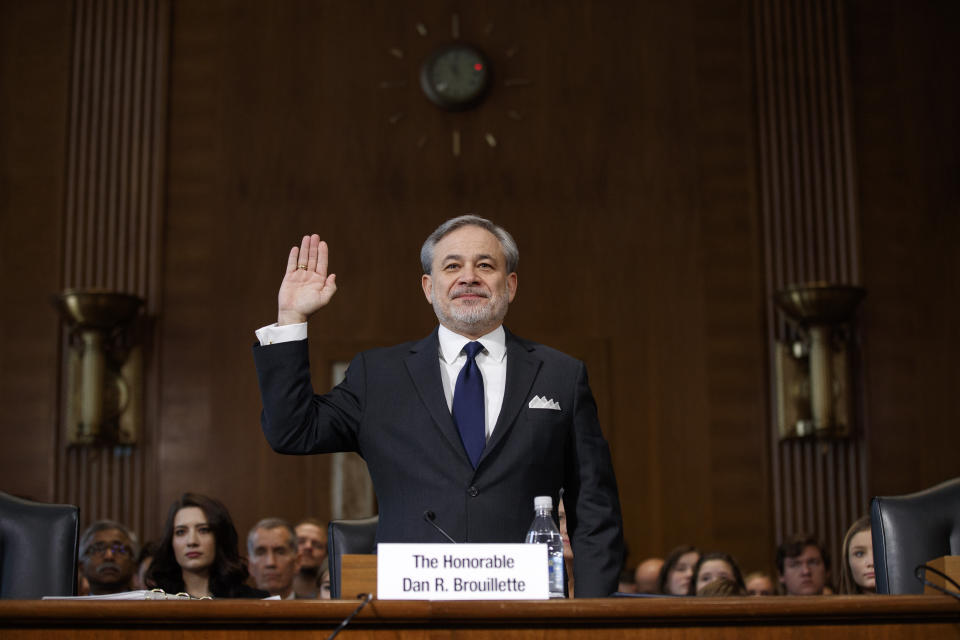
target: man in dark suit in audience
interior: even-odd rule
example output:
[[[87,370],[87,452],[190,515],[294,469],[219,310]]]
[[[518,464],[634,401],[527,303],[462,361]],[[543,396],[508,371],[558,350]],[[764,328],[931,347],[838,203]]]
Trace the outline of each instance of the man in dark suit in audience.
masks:
[[[335,275],[327,273],[328,248],[316,235],[303,237],[300,247],[292,247],[278,298],[278,323],[257,331],[260,345],[253,347],[263,402],[262,426],[267,440],[277,452],[297,454],[357,451],[367,460],[380,508],[378,542],[444,541],[425,519],[428,511],[455,540],[466,542],[521,542],[532,519],[534,496],[552,495],[555,506],[563,487],[579,597],[601,597],[616,591],[623,555],[622,522],[609,448],[602,434],[583,363],[550,348],[516,337],[501,325],[516,291],[519,253],[512,237],[503,228],[475,215],[448,220],[429,236],[421,250],[422,290],[441,325],[422,340],[361,353],[351,362],[344,381],[325,395],[315,397],[311,386],[306,338],[306,319],[327,304],[336,290]]]

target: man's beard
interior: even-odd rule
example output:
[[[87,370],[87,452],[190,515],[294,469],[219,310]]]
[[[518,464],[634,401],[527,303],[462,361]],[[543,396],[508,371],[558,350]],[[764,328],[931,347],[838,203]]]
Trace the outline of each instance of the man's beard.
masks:
[[[476,335],[478,329],[491,329],[500,324],[505,316],[508,308],[509,298],[506,283],[501,293],[495,292],[488,297],[478,299],[475,304],[457,305],[452,300],[457,296],[468,294],[486,296],[486,291],[475,287],[462,287],[449,292],[451,304],[446,310],[440,305],[438,289],[434,287],[431,291],[431,300],[434,311],[441,323],[448,328],[456,332]]]

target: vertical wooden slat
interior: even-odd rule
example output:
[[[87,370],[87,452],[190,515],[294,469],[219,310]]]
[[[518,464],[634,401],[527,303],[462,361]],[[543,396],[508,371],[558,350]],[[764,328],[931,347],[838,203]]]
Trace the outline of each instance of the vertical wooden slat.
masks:
[[[824,210],[828,210],[832,205],[834,189],[834,163],[829,151],[834,132],[829,117],[830,102],[829,97],[829,72],[815,75],[817,89],[816,120],[822,127],[818,141],[819,149],[818,157],[822,159],[817,176],[823,187],[817,204]],[[842,258],[839,251],[836,230],[836,220],[821,217],[825,230],[825,250],[822,252],[827,262],[826,272],[829,281],[837,281],[842,270],[839,265]],[[816,40],[816,68],[828,69],[828,43],[822,38]],[[815,11],[812,29],[822,33],[824,29],[823,11]]]
[[[170,4],[165,0],[146,0],[132,4],[117,0],[77,0],[74,17],[74,57],[72,68],[64,214],[63,287],[99,287],[136,294],[148,300],[148,312],[158,310],[157,263],[162,210],[159,182],[164,172],[167,50]],[[63,453],[56,478],[57,498],[80,506],[82,523],[108,517],[124,521],[140,531],[145,525],[144,463],[152,457],[150,431],[152,417],[148,406],[141,442],[133,448],[66,448],[65,441],[57,445]],[[144,395],[148,400],[156,396],[147,389]],[[156,379],[147,371],[146,380]]]
[[[760,199],[764,229],[768,332],[771,366],[776,341],[791,339],[795,331],[773,308],[772,293],[792,283],[819,280],[856,284],[859,279],[848,79],[842,3],[798,0],[764,1],[754,2],[756,50],[756,90],[761,169]],[[772,454],[775,530],[778,540],[801,531],[814,533],[830,544],[836,544],[865,500],[863,442],[819,442],[777,441],[775,403],[771,403]]]

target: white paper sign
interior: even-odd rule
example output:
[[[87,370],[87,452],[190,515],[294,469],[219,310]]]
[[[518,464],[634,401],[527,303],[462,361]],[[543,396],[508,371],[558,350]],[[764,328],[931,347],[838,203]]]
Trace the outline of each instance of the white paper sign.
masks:
[[[383,543],[378,545],[378,570],[377,599],[432,600],[545,599],[549,598],[548,587],[547,548],[545,544],[421,544]]]

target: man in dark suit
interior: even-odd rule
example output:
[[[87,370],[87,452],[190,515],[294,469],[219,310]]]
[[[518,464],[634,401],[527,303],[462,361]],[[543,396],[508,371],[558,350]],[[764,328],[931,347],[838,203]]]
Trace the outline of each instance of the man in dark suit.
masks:
[[[317,235],[305,236],[300,247],[292,247],[279,296],[278,324],[257,330],[260,345],[253,347],[263,401],[262,428],[269,443],[279,453],[300,454],[355,451],[365,458],[375,487],[380,511],[378,542],[436,542],[444,539],[424,518],[425,511],[435,514],[436,522],[456,540],[466,542],[521,542],[532,519],[534,496],[552,495],[555,506],[563,489],[578,597],[603,597],[616,590],[623,559],[622,521],[609,449],[600,428],[584,364],[560,352],[512,335],[501,324],[517,289],[518,249],[509,232],[478,216],[462,216],[445,222],[424,242],[421,252],[423,290],[441,325],[424,340],[361,353],[352,360],[343,382],[325,395],[315,396],[311,386],[306,338],[306,319],[329,302],[336,289],[335,274],[327,274],[328,248]]]

